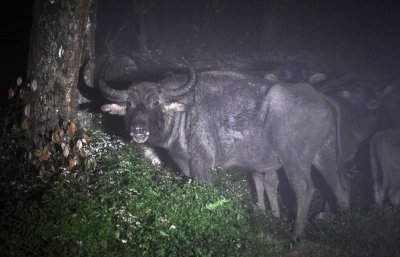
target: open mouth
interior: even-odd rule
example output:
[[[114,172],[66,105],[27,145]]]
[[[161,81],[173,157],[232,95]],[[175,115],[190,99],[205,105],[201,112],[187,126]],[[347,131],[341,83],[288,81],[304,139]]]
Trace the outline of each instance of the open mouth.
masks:
[[[142,143],[146,142],[149,136],[149,132],[147,132],[143,134],[131,134],[131,135],[133,139],[136,143]]]

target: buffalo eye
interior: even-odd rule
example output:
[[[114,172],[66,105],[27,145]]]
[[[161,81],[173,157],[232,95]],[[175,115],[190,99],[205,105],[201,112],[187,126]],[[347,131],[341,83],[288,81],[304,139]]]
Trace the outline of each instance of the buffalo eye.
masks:
[[[131,101],[127,101],[127,104],[126,104],[128,108],[133,109],[135,107],[133,102]]]
[[[154,100],[153,102],[153,106],[158,106],[160,103],[160,101],[158,100]]]

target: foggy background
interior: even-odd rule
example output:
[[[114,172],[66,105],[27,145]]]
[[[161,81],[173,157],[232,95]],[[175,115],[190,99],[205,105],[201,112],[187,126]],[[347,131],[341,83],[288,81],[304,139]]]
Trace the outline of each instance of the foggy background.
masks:
[[[238,0],[188,0],[184,1],[172,0],[161,0],[159,1],[144,1],[146,12],[144,19],[148,49],[154,59],[170,59],[174,57],[185,56],[195,63],[198,68],[249,69],[268,69],[271,61],[284,62],[302,59],[309,62],[320,70],[326,72],[397,72],[400,62],[400,35],[399,18],[400,4],[393,1],[304,1],[288,0],[284,1]],[[104,0],[98,2],[97,54],[104,52],[106,38],[115,35],[117,30],[126,25],[116,40],[115,47],[120,54],[132,56],[132,51],[141,52],[138,36],[140,32],[140,21],[134,10],[133,1],[129,0],[120,1]]]
[[[136,70],[149,71],[176,66],[178,58],[185,56],[200,70],[214,69],[237,70],[267,70],[275,68],[279,63],[297,60],[304,60],[313,66],[315,70],[331,74],[351,72],[399,74],[400,61],[400,28],[399,23],[400,3],[396,1],[376,1],[372,0],[358,1],[306,1],[284,0],[280,1],[244,0],[167,0],[142,1],[121,0],[98,0],[98,7],[96,41],[96,57],[108,54],[107,43],[113,40],[112,54],[119,58],[124,57],[134,60]],[[1,102],[6,101],[5,95],[10,84],[20,75],[25,78],[31,16],[32,0],[22,2],[12,2],[10,6],[2,8],[0,19],[0,74]],[[147,49],[141,49],[139,37],[141,32],[140,23],[144,27]],[[134,7],[134,2],[145,10],[141,20]],[[157,79],[165,75],[161,71]]]
[[[176,69],[182,55],[192,62],[197,70],[212,70],[219,69],[252,72],[273,70],[282,63],[294,61],[304,61],[317,71],[326,73],[328,77],[346,73],[358,73],[385,77],[389,75],[399,76],[400,58],[400,2],[368,0],[360,1],[352,1],[242,0],[97,0],[96,58],[100,59],[105,56],[112,55],[118,64],[111,70],[116,80],[159,80]],[[13,3],[10,7],[2,8],[0,19],[0,62],[1,66],[0,79],[1,106],[7,105],[7,91],[19,75],[25,78],[31,20],[32,1]],[[359,159],[369,153],[361,152]],[[112,123],[119,131],[121,126]],[[124,73],[117,71],[127,67]]]

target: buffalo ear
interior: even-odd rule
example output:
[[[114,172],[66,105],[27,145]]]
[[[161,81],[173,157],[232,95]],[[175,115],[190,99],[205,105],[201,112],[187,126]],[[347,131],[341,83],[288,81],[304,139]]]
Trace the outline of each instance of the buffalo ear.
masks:
[[[348,90],[342,90],[338,92],[337,91],[336,95],[344,99],[347,99],[348,100],[353,97],[353,94]]]
[[[106,104],[101,107],[101,109],[104,113],[105,112],[115,115],[121,115],[121,116],[126,114],[126,104],[117,104],[114,103],[110,104]]]
[[[394,90],[395,92],[395,86],[391,85],[390,86],[386,86],[381,94],[381,95],[385,96],[391,94]]]
[[[312,85],[317,83],[326,79],[326,75],[323,73],[316,73],[312,75],[311,75],[308,80],[309,83],[312,84]]]
[[[275,83],[279,82],[279,81],[278,77],[274,74],[273,73],[269,73],[265,75],[264,78],[265,80]]]
[[[171,114],[176,112],[180,112],[184,111],[186,106],[182,103],[174,102],[170,103],[168,103],[163,106],[163,112],[166,114]]]
[[[380,108],[380,102],[378,100],[374,99],[370,101],[367,104],[368,111],[369,110],[374,110],[378,109],[379,106]]]

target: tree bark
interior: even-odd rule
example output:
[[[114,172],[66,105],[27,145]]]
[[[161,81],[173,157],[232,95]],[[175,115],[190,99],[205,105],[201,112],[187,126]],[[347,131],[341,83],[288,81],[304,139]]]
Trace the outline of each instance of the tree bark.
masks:
[[[268,4],[265,4],[263,12],[263,47],[264,52],[272,51],[276,50],[279,45],[279,39],[278,35],[280,27],[280,5],[282,5],[281,1],[269,1]]]
[[[60,116],[66,120],[75,120],[77,116],[77,106],[82,99],[77,89],[80,68],[85,54],[89,57],[94,55],[94,33],[95,23],[94,16],[95,0],[39,0],[34,3],[27,76],[31,81],[31,91],[29,99],[30,109],[30,125],[36,132],[43,132],[54,129],[57,125]]]
[[[139,53],[142,54],[147,54],[149,49],[148,44],[148,39],[146,21],[146,16],[149,11],[154,8],[154,7],[158,2],[160,0],[145,1],[147,0],[132,0],[133,8],[136,18],[137,16],[139,27],[138,43]]]
[[[83,81],[79,81],[78,83],[82,83],[84,85],[82,87],[88,86],[94,89],[95,85],[96,51],[95,40],[97,24],[97,0],[91,0],[91,5],[88,16],[86,21],[82,52],[81,59],[81,70],[83,77]],[[76,111],[76,121],[78,121],[80,127],[88,129],[93,127],[93,114],[84,109],[82,110],[78,108]],[[78,105],[86,103],[91,101],[85,97],[78,91],[77,98]]]

